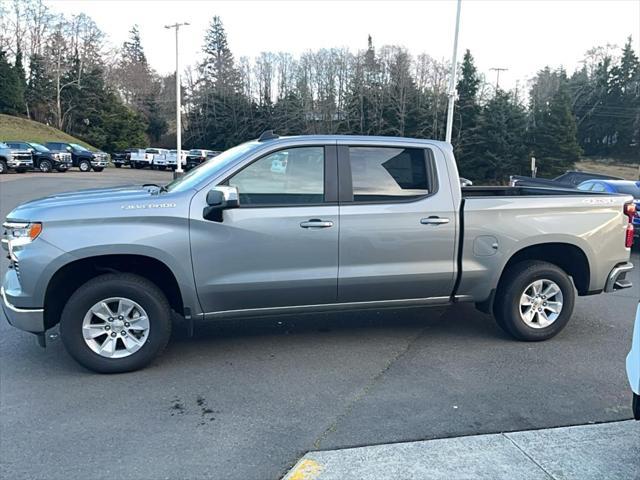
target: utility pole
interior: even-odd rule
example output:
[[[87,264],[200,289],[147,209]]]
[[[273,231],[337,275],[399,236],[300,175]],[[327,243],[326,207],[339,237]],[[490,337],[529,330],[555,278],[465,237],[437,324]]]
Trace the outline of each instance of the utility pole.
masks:
[[[180,82],[179,59],[179,28],[182,26],[187,26],[191,24],[184,22],[165,26],[166,29],[170,29],[175,28],[175,34],[176,70],[175,74],[176,78],[176,119],[177,167],[174,176],[179,176],[183,173],[182,164],[181,126],[181,95]]]
[[[491,71],[495,71],[497,72],[496,85],[496,92],[499,88],[499,82],[500,72],[503,71],[508,71],[508,68],[494,67],[495,68],[490,68]]]
[[[446,136],[445,141],[451,144],[453,118],[455,98],[456,93],[455,89],[456,85],[457,61],[457,54],[459,30],[461,6],[461,0],[457,0],[457,7],[454,42],[450,78],[447,120],[446,129]]]

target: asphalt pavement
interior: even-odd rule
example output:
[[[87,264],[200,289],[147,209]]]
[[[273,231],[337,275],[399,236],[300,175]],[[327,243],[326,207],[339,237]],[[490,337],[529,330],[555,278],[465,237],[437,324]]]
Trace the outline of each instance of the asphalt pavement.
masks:
[[[402,310],[260,318],[197,325],[195,339],[178,327],[166,352],[149,369],[122,375],[98,375],[84,370],[65,353],[59,338],[50,338],[46,350],[37,346],[34,337],[0,322],[0,477],[15,479],[121,478],[126,479],[279,479],[308,451],[616,421],[632,418],[624,360],[630,346],[635,307],[640,296],[640,270],[633,271],[634,288],[617,293],[579,298],[570,324],[558,337],[543,343],[519,343],[506,336],[489,317],[466,305],[435,309],[415,308]],[[12,174],[0,176],[0,217],[4,217],[16,204],[56,192],[112,185],[169,181],[170,173],[109,168],[101,173]],[[632,262],[640,265],[640,255],[635,251]]]

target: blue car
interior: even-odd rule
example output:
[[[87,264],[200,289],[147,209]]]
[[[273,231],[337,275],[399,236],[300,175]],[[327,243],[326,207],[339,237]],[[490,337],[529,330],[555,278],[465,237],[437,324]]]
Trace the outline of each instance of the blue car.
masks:
[[[614,180],[594,180],[585,181],[579,184],[577,188],[580,190],[598,192],[617,193],[631,195],[634,197],[636,207],[636,213],[632,221],[634,228],[634,237],[640,237],[640,181]]]
[[[640,420],[640,302],[637,309],[631,352],[630,350],[626,360],[626,366],[628,377],[633,394],[633,400],[632,407],[635,420]]]

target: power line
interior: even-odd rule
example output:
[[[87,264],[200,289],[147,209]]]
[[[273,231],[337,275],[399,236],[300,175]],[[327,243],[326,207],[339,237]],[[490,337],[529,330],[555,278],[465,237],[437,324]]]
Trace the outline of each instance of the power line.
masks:
[[[491,71],[495,71],[497,72],[496,83],[496,90],[500,89],[499,88],[499,82],[500,72],[502,71],[506,71],[510,70],[508,68],[498,67],[494,67],[490,68]]]

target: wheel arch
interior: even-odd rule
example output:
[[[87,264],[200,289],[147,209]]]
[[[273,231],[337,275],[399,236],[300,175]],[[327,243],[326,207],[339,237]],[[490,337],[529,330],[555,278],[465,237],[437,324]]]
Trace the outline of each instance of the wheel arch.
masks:
[[[171,269],[164,263],[158,259],[143,255],[135,254],[108,254],[78,259],[63,265],[52,275],[46,287],[44,299],[44,322],[47,329],[57,324],[67,300],[79,287],[89,280],[105,273],[133,273],[147,279],[159,287],[167,298],[172,309],[180,314],[184,314],[184,300],[177,280]]]
[[[574,244],[559,242],[551,242],[532,245],[523,248],[515,252],[505,264],[501,272],[498,284],[498,289],[507,271],[514,265],[525,260],[538,260],[547,262],[556,265],[572,277],[574,283],[580,295],[585,295],[589,292],[590,278],[591,272],[588,258],[583,249]]]

